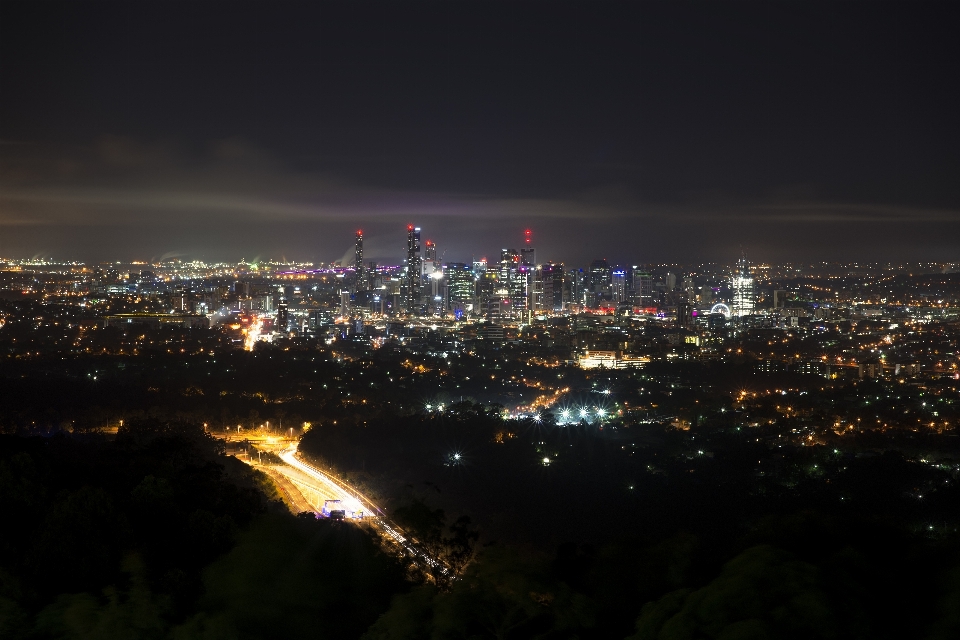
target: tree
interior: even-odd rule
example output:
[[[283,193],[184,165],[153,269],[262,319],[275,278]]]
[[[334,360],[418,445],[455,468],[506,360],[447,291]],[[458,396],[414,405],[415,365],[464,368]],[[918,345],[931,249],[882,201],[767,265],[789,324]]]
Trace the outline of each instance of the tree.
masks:
[[[460,575],[473,558],[479,533],[472,525],[469,516],[460,516],[445,532],[446,516],[442,509],[433,510],[423,501],[418,499],[394,511],[394,518],[412,537],[423,553],[412,555],[411,559],[415,572],[423,578],[429,577],[440,589],[447,589]]]

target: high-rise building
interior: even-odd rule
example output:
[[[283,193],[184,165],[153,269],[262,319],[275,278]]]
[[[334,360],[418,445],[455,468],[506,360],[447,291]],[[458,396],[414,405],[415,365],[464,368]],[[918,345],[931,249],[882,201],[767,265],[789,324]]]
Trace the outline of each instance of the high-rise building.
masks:
[[[523,287],[525,295],[524,306],[528,312],[542,310],[542,276],[537,267],[536,252],[532,244],[532,232],[528,228],[525,232],[524,246],[520,250],[520,270],[524,279]]]
[[[368,290],[374,290],[379,289],[382,283],[382,280],[377,267],[377,262],[371,260],[367,265],[365,272],[366,285]]]
[[[677,305],[676,327],[679,329],[690,329],[692,322],[692,315],[693,307],[688,301],[680,301]]]
[[[589,275],[590,279],[589,293],[586,297],[586,304],[591,307],[597,307],[602,300],[610,294],[610,280],[611,270],[605,258],[600,260],[595,260],[591,263]]]
[[[755,307],[755,299],[754,280],[751,274],[746,256],[742,254],[732,274],[730,286],[732,293],[731,313],[735,318],[753,314]]]
[[[438,261],[437,250],[436,244],[431,240],[425,240],[424,259],[424,268],[425,272],[439,269],[440,265]]]
[[[419,313],[421,309],[422,259],[421,254],[421,229],[408,224],[407,231],[407,251],[403,293],[405,310],[409,313]]]
[[[636,306],[644,308],[653,306],[654,302],[653,289],[653,278],[650,273],[633,267],[633,279],[634,303]]]
[[[528,300],[528,275],[533,269],[521,263],[521,253],[513,249],[502,249],[498,277],[499,286],[506,290],[506,297],[510,299],[509,310],[514,313],[521,313],[526,310]]]
[[[580,305],[586,305],[587,301],[589,285],[589,273],[582,269],[574,269],[568,272],[567,285],[570,291],[570,299],[573,304]]]
[[[363,259],[363,234],[361,229],[356,232],[355,259],[355,274],[354,293],[366,290],[366,280]]]
[[[432,309],[434,313],[442,313],[444,307],[440,284],[443,278],[443,273],[438,257],[436,244],[430,240],[426,240],[424,244],[424,257],[422,266],[423,272],[423,284],[424,308]]]
[[[619,304],[627,301],[627,289],[626,270],[622,268],[617,268],[612,271],[611,276],[611,298],[614,303]]]
[[[447,308],[455,312],[460,311],[467,312],[472,311],[474,307],[475,285],[475,278],[470,265],[465,263],[447,263],[444,269],[445,275]]]
[[[694,303],[697,301],[696,298],[697,296],[695,283],[692,277],[687,276],[682,279],[682,288],[685,292],[689,302]]]
[[[564,264],[557,264],[549,263],[542,266],[541,270],[542,288],[542,300],[541,304],[544,311],[553,312],[557,312],[562,311],[565,307],[565,279]]]
[[[488,270],[477,276],[476,283],[476,293],[477,305],[476,309],[486,316],[492,302],[499,299],[500,284],[497,271]]]
[[[779,309],[784,308],[788,293],[786,290],[773,290],[773,309]]]
[[[532,244],[532,233],[529,229],[525,231],[525,238],[523,248],[521,249],[520,256],[521,257],[520,264],[530,267],[534,267],[537,265],[536,258],[535,249]]]
[[[284,333],[288,330],[289,322],[288,304],[286,298],[281,298],[277,305],[277,311],[276,332]]]

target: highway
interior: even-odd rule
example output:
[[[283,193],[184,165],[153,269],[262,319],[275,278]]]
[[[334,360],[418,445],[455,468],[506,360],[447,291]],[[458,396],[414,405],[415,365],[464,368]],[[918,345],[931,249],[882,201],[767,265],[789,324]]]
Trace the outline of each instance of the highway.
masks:
[[[299,489],[304,496],[315,497],[322,508],[322,500],[333,499],[341,500],[339,508],[344,508],[347,518],[362,517],[364,521],[370,522],[385,536],[407,553],[421,558],[433,567],[437,566],[438,561],[430,556],[405,537],[396,526],[389,522],[381,510],[368,499],[300,458],[297,453],[297,446],[295,444],[280,452],[280,457],[288,466],[284,467],[278,466],[273,468],[288,477]]]
[[[313,466],[303,461],[298,456],[295,444],[279,452],[279,456],[285,465],[274,466],[275,470],[287,477],[300,491],[307,500],[316,507],[315,512],[321,513],[325,500],[340,500],[340,504],[332,508],[343,509],[347,518],[357,518],[381,514],[380,510],[369,501]]]
[[[372,525],[386,541],[391,543],[400,555],[409,555],[418,557],[432,567],[436,567],[442,563],[428,554],[414,542],[406,537],[398,527],[389,521],[381,509],[363,495],[299,457],[296,442],[276,451],[283,464],[257,466],[273,478],[288,497],[293,511],[311,511],[318,515],[323,514],[324,503],[328,500],[340,500],[338,505],[328,505],[329,509],[343,509],[346,519],[362,521]],[[273,448],[273,443],[259,442],[257,446]]]

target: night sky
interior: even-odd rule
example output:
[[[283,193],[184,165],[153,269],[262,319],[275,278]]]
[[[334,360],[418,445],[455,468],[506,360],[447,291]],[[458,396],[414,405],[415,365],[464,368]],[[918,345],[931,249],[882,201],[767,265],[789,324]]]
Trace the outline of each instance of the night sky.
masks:
[[[576,267],[601,256],[615,263],[736,259],[742,246],[755,260],[960,260],[960,47],[956,3],[811,2],[609,3],[371,3],[7,2],[0,3],[0,256],[93,260],[163,258],[336,260],[348,253],[356,228],[365,229],[368,258],[397,263],[403,253],[405,224],[418,223],[450,262],[497,255],[500,248],[520,245],[524,228],[532,228],[540,260],[561,260]]]

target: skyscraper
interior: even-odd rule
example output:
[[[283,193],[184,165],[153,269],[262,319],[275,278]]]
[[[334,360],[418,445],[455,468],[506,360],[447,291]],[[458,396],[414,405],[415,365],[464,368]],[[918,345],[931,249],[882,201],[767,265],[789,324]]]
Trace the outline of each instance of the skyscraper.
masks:
[[[524,307],[528,312],[541,310],[542,304],[542,281],[537,266],[535,249],[532,245],[532,232],[528,228],[525,232],[524,245],[520,253],[520,275],[523,279]]]
[[[617,268],[612,271],[611,276],[611,298],[614,303],[619,304],[627,301],[627,290],[626,269],[622,268]]]
[[[602,259],[600,260],[595,260],[591,263],[589,275],[590,279],[590,291],[587,297],[586,304],[590,307],[595,308],[609,294],[611,281],[610,282],[611,271],[606,260]]]
[[[443,313],[443,300],[440,294],[440,282],[443,276],[442,269],[438,259],[436,243],[428,239],[425,243],[424,257],[422,264],[423,291],[424,301],[423,308],[432,309],[434,313]]]
[[[529,267],[521,265],[521,254],[514,249],[502,249],[499,267],[499,285],[507,291],[506,296],[510,299],[510,310],[521,312],[527,307],[527,274]]]
[[[633,268],[633,278],[634,304],[639,307],[652,307],[654,302],[653,293],[653,280],[652,275],[648,272],[640,270],[636,267]]]
[[[754,312],[755,306],[754,280],[751,274],[745,254],[742,254],[731,277],[732,302],[731,307],[732,316],[739,317],[750,315]]]
[[[438,261],[436,244],[430,240],[426,240],[424,254],[424,272],[427,273],[437,270],[440,266]]]
[[[498,292],[500,289],[500,284],[498,280],[498,273],[492,270],[488,270],[481,273],[477,274],[475,287],[477,303],[476,310],[485,315],[486,315],[494,299],[499,299]]]
[[[550,312],[558,312],[564,309],[565,298],[564,294],[565,288],[565,273],[563,264],[558,264],[548,263],[543,266],[541,271],[542,285],[542,304],[543,310]]]
[[[421,229],[408,224],[406,270],[404,281],[404,305],[407,312],[412,314],[420,312],[422,273],[421,243],[420,239]]]
[[[355,293],[366,289],[366,280],[363,259],[363,235],[362,230],[358,230],[356,234],[355,257],[355,276],[354,291]]]
[[[285,333],[288,329],[289,322],[288,305],[286,298],[281,298],[277,306],[277,317],[275,330],[281,333]]]
[[[445,268],[445,273],[448,308],[454,312],[459,311],[467,312],[473,310],[475,291],[475,279],[470,265],[463,263],[448,263]]]
[[[537,263],[536,262],[535,249],[532,244],[532,233],[529,229],[525,231],[525,241],[520,253],[521,259],[521,264],[530,267],[535,267]]]

